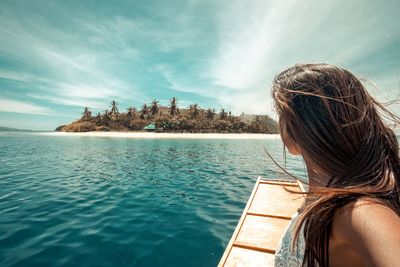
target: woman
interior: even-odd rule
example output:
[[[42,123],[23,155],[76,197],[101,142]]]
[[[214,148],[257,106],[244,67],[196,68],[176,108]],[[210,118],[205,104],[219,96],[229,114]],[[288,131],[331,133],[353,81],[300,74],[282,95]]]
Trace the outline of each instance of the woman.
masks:
[[[394,133],[383,121],[382,116],[398,123],[399,118],[370,96],[358,79],[348,71],[331,65],[323,64],[301,64],[290,68],[279,74],[274,81],[272,91],[279,118],[280,133],[285,146],[291,154],[301,155],[306,163],[309,181],[309,190],[304,204],[290,226],[276,255],[276,266],[342,266],[400,266],[400,163],[398,142]],[[291,240],[290,245],[285,240]]]

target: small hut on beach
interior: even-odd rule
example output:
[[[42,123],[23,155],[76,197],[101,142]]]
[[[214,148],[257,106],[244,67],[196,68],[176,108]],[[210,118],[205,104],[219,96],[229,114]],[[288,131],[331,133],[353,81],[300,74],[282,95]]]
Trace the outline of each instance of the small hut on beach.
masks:
[[[156,127],[155,123],[153,122],[149,124],[144,127],[143,129],[149,132],[155,132],[157,128]]]

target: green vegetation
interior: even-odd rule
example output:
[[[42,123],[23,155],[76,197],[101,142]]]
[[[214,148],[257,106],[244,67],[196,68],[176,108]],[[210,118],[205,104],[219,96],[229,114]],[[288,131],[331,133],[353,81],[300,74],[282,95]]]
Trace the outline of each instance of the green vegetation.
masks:
[[[178,101],[175,97],[170,100],[169,106],[165,107],[160,105],[157,100],[153,100],[149,105],[144,103],[139,111],[134,107],[129,107],[126,112],[120,112],[116,101],[112,101],[109,109],[92,116],[92,113],[86,106],[80,119],[69,124],[57,127],[56,131],[78,132],[95,131],[143,131],[146,126],[150,124],[155,125],[156,132],[177,132],[200,133],[277,133],[277,123],[267,115],[258,115],[242,114],[239,116],[235,116],[229,111],[222,109],[217,113],[214,109],[203,109],[197,104],[190,105],[189,108],[183,109],[178,108]],[[145,129],[153,129],[153,126]]]

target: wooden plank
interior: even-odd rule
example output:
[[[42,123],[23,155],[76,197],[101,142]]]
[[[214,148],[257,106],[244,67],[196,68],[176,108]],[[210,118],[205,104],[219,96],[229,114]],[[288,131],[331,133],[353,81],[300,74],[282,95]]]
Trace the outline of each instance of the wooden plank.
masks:
[[[249,244],[240,242],[236,240],[233,245],[233,247],[237,247],[241,248],[248,249],[256,251],[270,253],[270,254],[274,254],[275,252],[275,250],[261,247],[254,246]]]
[[[234,243],[235,245],[237,242],[251,246],[260,248],[266,250],[273,251],[275,254],[275,249],[279,241],[283,235],[287,226],[289,222],[288,220],[275,218],[257,216],[251,215],[247,215],[239,232]]]
[[[226,262],[224,267],[259,267],[274,266],[274,254],[262,252],[257,251],[243,248],[233,247],[230,254],[229,258]]]
[[[291,217],[287,216],[276,215],[268,214],[255,213],[251,212],[247,212],[247,215],[261,216],[265,217],[276,218],[280,219],[291,220]]]
[[[295,182],[280,181],[276,181],[268,180],[261,178],[260,181],[261,184],[265,184],[278,185],[292,187],[298,187],[298,184]]]
[[[260,184],[258,187],[257,193],[254,197],[252,204],[249,209],[249,212],[254,213],[264,214],[268,214],[280,216],[291,217],[294,212],[299,208],[301,204],[304,199],[303,195],[299,194],[294,194],[287,191],[284,186],[268,184]],[[290,190],[300,192],[298,185],[297,188],[293,187],[290,187]]]

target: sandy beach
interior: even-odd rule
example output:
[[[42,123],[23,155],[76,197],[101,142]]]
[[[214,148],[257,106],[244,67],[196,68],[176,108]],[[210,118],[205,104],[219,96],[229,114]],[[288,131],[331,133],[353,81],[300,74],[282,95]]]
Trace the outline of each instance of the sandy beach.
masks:
[[[281,137],[277,134],[253,134],[249,133],[237,134],[207,133],[165,133],[143,132],[75,132],[48,132],[44,133],[38,133],[42,135],[55,136],[68,136],[91,137],[123,138],[144,139],[278,139]]]

